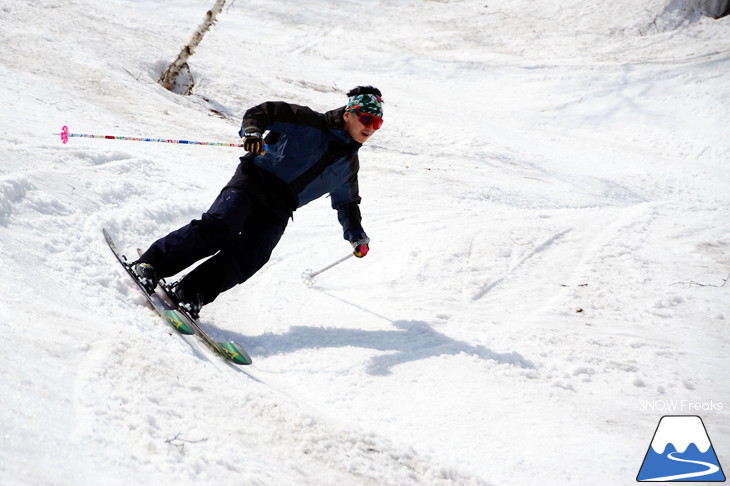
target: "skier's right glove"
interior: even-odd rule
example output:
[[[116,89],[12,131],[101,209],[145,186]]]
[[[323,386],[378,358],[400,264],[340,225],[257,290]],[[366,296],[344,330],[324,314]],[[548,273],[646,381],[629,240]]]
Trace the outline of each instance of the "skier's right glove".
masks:
[[[369,249],[369,245],[370,239],[367,237],[362,238],[362,239],[352,242],[351,243],[354,249],[353,255],[357,257],[361,258],[367,255]]]
[[[244,140],[243,144],[244,148],[247,152],[251,152],[257,154],[265,154],[265,147],[260,133],[256,132],[246,132],[244,135]]]

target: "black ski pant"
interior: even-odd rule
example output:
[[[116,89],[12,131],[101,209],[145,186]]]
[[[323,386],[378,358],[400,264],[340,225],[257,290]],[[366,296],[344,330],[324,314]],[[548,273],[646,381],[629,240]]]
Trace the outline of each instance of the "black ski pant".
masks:
[[[202,259],[210,257],[180,280],[180,288],[186,292],[195,292],[199,294],[204,305],[213,301],[219,294],[248,279],[260,269],[269,259],[284,232],[288,221],[265,208],[244,189],[234,188],[224,188],[207,212],[200,218],[158,240],[138,260],[152,265],[159,277],[163,278],[177,274]]]

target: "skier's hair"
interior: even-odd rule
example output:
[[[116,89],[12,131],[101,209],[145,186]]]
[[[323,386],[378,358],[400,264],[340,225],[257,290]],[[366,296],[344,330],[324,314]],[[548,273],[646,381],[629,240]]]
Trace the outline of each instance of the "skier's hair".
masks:
[[[371,94],[377,96],[378,98],[382,97],[382,93],[379,89],[372,86],[357,86],[349,91],[347,94],[348,98],[359,95],[367,94]]]

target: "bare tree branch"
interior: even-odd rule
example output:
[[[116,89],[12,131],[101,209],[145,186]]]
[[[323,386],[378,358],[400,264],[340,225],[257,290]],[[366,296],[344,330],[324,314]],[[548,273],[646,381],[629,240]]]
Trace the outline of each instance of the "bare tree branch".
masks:
[[[226,0],[216,0],[212,9],[207,12],[204,20],[193,34],[190,40],[182,49],[177,57],[164,72],[158,81],[164,88],[179,94],[190,94],[194,83],[187,63],[188,59],[194,54],[195,50],[203,38],[205,34],[215,22],[217,16],[222,10],[225,4]],[[179,77],[183,72],[187,73],[188,81],[181,83]]]

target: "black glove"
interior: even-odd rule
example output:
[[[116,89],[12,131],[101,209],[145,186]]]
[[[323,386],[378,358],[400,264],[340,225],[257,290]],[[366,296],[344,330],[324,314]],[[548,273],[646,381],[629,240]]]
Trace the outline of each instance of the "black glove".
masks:
[[[251,133],[247,132],[244,135],[244,140],[243,144],[244,148],[247,152],[251,152],[257,154],[265,154],[265,146],[260,133],[256,132]]]
[[[361,258],[367,255],[369,249],[369,245],[370,239],[366,236],[358,240],[351,243],[354,249],[353,253],[356,257]]]

